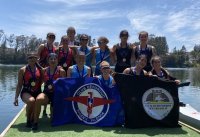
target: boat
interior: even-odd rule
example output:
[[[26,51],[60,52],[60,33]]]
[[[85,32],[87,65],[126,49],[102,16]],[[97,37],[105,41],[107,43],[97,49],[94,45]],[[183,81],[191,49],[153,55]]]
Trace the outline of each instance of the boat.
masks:
[[[187,105],[180,107],[179,120],[184,123],[186,123],[186,124],[199,130],[200,130],[200,112],[199,112],[191,106],[189,104],[185,104]]]

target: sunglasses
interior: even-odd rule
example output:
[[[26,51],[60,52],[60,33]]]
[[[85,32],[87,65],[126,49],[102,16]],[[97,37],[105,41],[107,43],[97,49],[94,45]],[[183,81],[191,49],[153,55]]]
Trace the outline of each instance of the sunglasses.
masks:
[[[55,36],[48,36],[49,39],[55,39]]]
[[[100,45],[104,43],[105,42],[100,41],[96,42],[99,44],[97,45]]]
[[[64,42],[68,42],[68,40],[61,40]]]
[[[88,39],[81,39],[81,41],[88,41]]]
[[[110,67],[102,67],[102,69],[110,69]]]
[[[28,57],[28,59],[38,59],[35,57]]]

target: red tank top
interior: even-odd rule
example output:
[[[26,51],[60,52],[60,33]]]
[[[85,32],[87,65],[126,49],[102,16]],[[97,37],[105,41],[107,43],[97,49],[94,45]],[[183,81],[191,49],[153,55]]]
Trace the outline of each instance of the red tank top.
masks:
[[[56,49],[54,45],[53,44],[53,49],[52,47],[51,51],[47,45],[46,43],[43,49],[40,54],[39,64],[44,68],[48,66],[48,63],[47,58],[50,53],[55,53]]]
[[[29,66],[27,65],[25,69],[24,75],[23,78],[23,86],[26,87],[31,87],[31,92],[32,91],[37,91],[41,89],[42,82],[41,79],[41,72],[35,65],[35,70],[33,72],[31,71]],[[33,80],[32,82],[34,82],[34,85],[31,86],[31,79],[32,80]]]
[[[52,79],[55,80],[59,78],[60,76],[60,66],[57,66],[53,76]],[[45,84],[49,79],[50,81],[49,69],[51,68],[47,67],[45,70],[44,75],[44,80]]]
[[[60,47],[59,50],[58,57],[58,61],[59,63],[58,64],[63,67],[65,71],[72,65],[73,55],[72,50],[73,49],[69,48],[68,53],[64,53],[64,51],[62,47]],[[63,65],[66,64],[66,66]]]

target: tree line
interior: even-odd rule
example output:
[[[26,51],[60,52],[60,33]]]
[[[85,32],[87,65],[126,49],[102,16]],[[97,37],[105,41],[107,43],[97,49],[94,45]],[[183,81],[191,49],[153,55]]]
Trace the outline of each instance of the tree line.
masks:
[[[43,38],[38,38],[34,35],[28,36],[21,35],[17,36],[13,34],[9,35],[8,37],[3,30],[0,30],[0,63],[3,64],[25,64],[26,62],[26,54],[31,51],[35,51],[38,47],[41,44],[46,42],[46,40],[41,39]],[[193,51],[189,52],[187,52],[187,48],[183,45],[181,49],[177,51],[176,46],[170,54],[167,42],[166,37],[162,36],[156,36],[152,34],[150,36],[149,34],[149,39],[148,43],[151,45],[155,46],[157,53],[162,59],[162,63],[164,67],[193,67],[200,66],[200,45],[194,45],[194,47]],[[90,46],[93,42],[94,44],[95,39],[91,40],[91,36],[90,38]],[[139,45],[139,42],[134,42],[135,45]],[[59,42],[55,42],[55,46],[59,44]],[[80,35],[81,34],[77,34],[77,40]]]

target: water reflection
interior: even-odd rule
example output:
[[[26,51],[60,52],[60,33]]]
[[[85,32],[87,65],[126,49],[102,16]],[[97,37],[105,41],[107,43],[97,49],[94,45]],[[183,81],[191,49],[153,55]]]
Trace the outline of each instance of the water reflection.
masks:
[[[20,100],[19,105],[18,107],[14,107],[13,103],[14,99],[16,85],[17,79],[17,75],[18,71],[21,66],[10,66],[0,65],[0,109],[0,124],[0,134],[3,130],[11,121],[19,111],[21,108],[23,104]]]
[[[200,87],[200,70],[196,68],[187,68],[189,69],[185,68],[176,68],[178,69],[172,68],[168,68],[169,71],[172,76],[176,77],[176,78],[181,80],[182,82],[186,81],[190,81],[191,82],[190,86],[193,86]]]
[[[179,96],[180,100],[187,104],[189,104],[200,112],[200,105],[199,107],[200,99],[200,70],[196,68],[184,69],[170,69],[169,67],[168,71],[169,69],[170,74],[178,79],[179,79],[183,82],[185,81],[189,81],[191,82],[190,86],[186,87],[183,87],[179,88]]]

